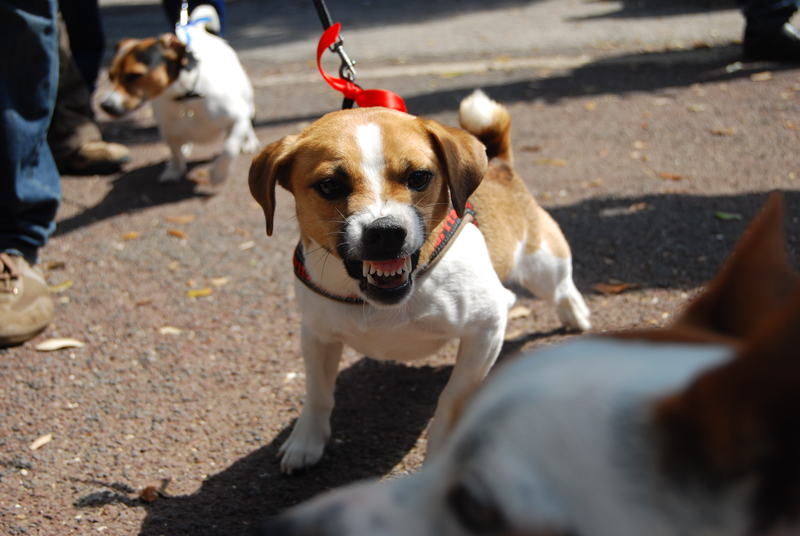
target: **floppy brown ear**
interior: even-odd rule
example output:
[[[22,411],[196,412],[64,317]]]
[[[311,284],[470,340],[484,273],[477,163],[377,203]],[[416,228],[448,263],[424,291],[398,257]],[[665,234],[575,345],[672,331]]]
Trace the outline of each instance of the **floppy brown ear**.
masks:
[[[169,33],[164,33],[159,36],[158,40],[163,56],[168,63],[176,68],[180,66],[187,66],[190,60],[186,45],[175,34]],[[173,71],[174,78],[179,74]]]
[[[779,517],[797,513],[800,503],[800,463],[796,460],[800,447],[800,287],[766,318],[757,333],[745,343],[734,359],[698,377],[685,390],[662,400],[656,406],[656,424],[664,442],[663,459],[670,474],[689,474],[704,477],[711,483],[726,483],[745,476],[754,477],[755,489],[754,507],[760,533],[779,521]]]
[[[173,51],[176,58],[184,54],[187,46],[181,41],[178,38],[175,34],[169,33],[164,33],[159,36],[158,41],[161,47],[165,50]]]
[[[429,133],[434,150],[445,169],[452,203],[459,217],[463,217],[466,203],[471,194],[477,189],[487,169],[488,165],[485,146],[476,138],[464,130],[444,126],[434,120],[424,120],[425,126]]]
[[[263,209],[266,222],[266,231],[268,236],[272,236],[275,205],[275,187],[278,182],[289,191],[289,181],[290,170],[293,158],[296,136],[292,135],[272,143],[264,148],[252,161],[249,172],[249,185],[251,194]]]
[[[706,290],[692,302],[673,326],[698,328],[736,338],[750,334],[758,327],[765,316],[782,305],[800,280],[800,276],[790,264],[786,253],[783,221],[784,217],[784,204],[782,195],[774,193],[769,198],[761,212],[752,221],[718,274],[707,286]]]

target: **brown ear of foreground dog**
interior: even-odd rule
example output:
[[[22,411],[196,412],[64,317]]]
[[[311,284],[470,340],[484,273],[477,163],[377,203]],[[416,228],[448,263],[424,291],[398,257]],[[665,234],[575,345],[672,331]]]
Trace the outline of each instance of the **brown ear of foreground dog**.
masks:
[[[796,462],[800,444],[800,318],[800,277],[788,262],[784,242],[782,195],[772,194],[763,209],[750,225],[718,275],[675,323],[677,329],[700,329],[719,332],[738,348],[734,359],[698,377],[684,390],[661,401],[656,408],[656,417],[664,442],[664,461],[675,475],[694,475],[713,482],[723,482],[747,476],[755,478],[756,489],[753,507],[758,527],[772,527],[790,512],[795,512],[800,486],[800,467]]]

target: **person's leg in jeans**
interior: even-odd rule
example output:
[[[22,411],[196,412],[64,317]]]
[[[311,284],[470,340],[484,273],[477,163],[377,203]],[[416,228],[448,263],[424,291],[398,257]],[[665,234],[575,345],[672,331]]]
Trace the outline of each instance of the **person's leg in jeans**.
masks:
[[[741,9],[746,21],[743,43],[743,51],[745,56],[750,59],[756,59],[786,61],[800,61],[800,32],[789,22],[800,4],[799,0],[740,0]]]
[[[98,74],[100,70],[105,47],[105,36],[99,10],[98,0],[69,0],[58,3],[68,33],[69,49],[73,60],[78,70],[83,78],[90,93],[95,91]]]
[[[104,141],[92,107],[92,99],[89,89],[74,60],[70,39],[64,24],[59,23],[59,76],[57,97],[49,129],[48,140],[51,151],[59,169],[63,174],[78,175],[109,174],[118,172],[126,162],[130,161],[130,151],[124,145]]]
[[[56,0],[0,0],[0,49],[7,51],[0,65],[0,216],[0,345],[17,344],[31,338],[46,327],[53,315],[53,303],[43,278],[31,265],[35,264],[39,249],[45,244],[55,227],[54,221],[60,198],[60,177],[47,143],[47,133],[56,95],[58,71],[58,49],[56,25]]]

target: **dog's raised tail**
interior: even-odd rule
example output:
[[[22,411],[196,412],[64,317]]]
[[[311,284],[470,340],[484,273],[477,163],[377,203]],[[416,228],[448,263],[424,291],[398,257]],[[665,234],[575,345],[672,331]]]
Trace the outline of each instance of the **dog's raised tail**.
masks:
[[[221,35],[221,22],[218,13],[214,7],[208,4],[200,4],[191,12],[190,19],[191,22],[203,26],[205,30],[217,36]]]
[[[497,158],[505,160],[508,164],[512,164],[512,153],[510,135],[511,117],[506,107],[491,99],[482,90],[477,90],[462,100],[459,109],[459,122],[463,128],[478,138],[486,147],[488,159]]]

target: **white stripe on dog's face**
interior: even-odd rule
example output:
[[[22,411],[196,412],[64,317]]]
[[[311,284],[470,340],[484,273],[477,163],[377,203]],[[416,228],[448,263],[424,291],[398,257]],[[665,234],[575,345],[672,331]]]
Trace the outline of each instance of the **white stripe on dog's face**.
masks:
[[[383,190],[383,183],[385,176],[385,161],[383,151],[382,138],[380,128],[377,124],[369,123],[369,124],[357,126],[356,137],[358,146],[361,152],[361,167],[364,175],[374,196],[374,203],[378,205],[382,204]]]
[[[411,205],[406,202],[400,202],[390,198],[384,183],[388,180],[382,133],[380,126],[374,122],[356,126],[355,136],[360,158],[359,167],[363,177],[358,194],[367,203],[363,208],[348,218],[345,236],[349,251],[356,257],[362,257],[360,250],[362,246],[361,242],[364,229],[377,219],[387,217],[392,219],[400,226],[405,229],[407,233],[403,250],[410,254],[421,247],[425,239],[424,230],[420,224],[420,217]]]

